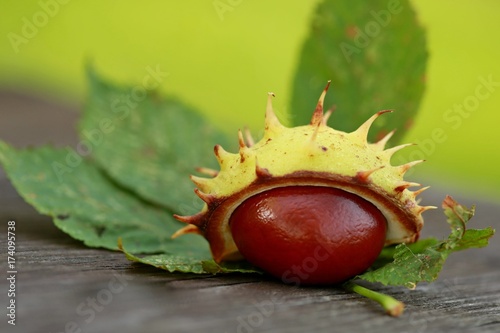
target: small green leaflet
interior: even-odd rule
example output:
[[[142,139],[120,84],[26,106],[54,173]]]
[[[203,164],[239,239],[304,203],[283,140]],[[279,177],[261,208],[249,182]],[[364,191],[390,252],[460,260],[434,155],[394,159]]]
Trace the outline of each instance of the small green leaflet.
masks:
[[[404,286],[409,288],[413,288],[420,282],[432,282],[437,278],[447,257],[454,252],[471,248],[480,248],[488,245],[488,240],[493,236],[495,231],[491,227],[483,229],[468,229],[465,227],[474,214],[474,206],[470,210],[459,204],[448,195],[443,202],[442,206],[451,229],[451,233],[446,240],[439,242],[425,240],[411,245],[401,244],[395,247],[393,257],[393,261],[381,267],[358,276],[357,278],[371,282],[379,282],[385,285]],[[424,242],[429,242],[424,246],[418,246]]]
[[[396,253],[397,245],[387,247],[383,248],[380,254],[377,259],[374,263],[370,268],[370,270],[374,270],[392,262],[393,262],[395,253]],[[429,247],[433,246],[439,242],[436,238],[431,237],[431,238],[422,239],[414,243],[408,244],[407,245],[411,252],[416,253],[420,253]]]

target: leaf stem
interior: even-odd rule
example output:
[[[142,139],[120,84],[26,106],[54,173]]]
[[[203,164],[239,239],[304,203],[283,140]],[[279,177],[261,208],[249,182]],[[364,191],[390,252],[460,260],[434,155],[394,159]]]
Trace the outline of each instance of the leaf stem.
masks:
[[[344,283],[343,288],[349,291],[354,292],[377,302],[383,307],[387,314],[391,316],[396,317],[400,316],[403,312],[405,307],[403,303],[388,295],[377,292],[364,287],[357,284],[351,281]]]

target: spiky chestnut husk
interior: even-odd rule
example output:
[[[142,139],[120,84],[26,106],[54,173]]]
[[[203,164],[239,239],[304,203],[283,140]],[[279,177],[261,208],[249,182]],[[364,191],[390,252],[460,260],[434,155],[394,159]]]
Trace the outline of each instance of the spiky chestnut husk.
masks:
[[[190,224],[177,232],[173,237],[188,233],[196,233],[204,236],[208,241],[215,261],[249,259],[249,255],[242,254],[237,245],[243,246],[239,236],[234,237],[235,229],[251,234],[253,223],[242,223],[245,227],[232,229],[230,224],[240,224],[232,219],[233,213],[249,199],[278,188],[315,187],[322,188],[332,188],[357,197],[377,208],[385,219],[383,244],[374,246],[368,255],[371,259],[348,274],[355,275],[369,267],[383,246],[404,242],[409,243],[416,241],[423,224],[421,213],[434,206],[419,206],[415,197],[427,188],[411,191],[407,188],[422,185],[403,180],[404,174],[413,166],[421,162],[420,160],[393,167],[389,161],[394,153],[412,144],[406,144],[387,149],[384,147],[394,132],[388,134],[376,143],[367,143],[368,130],[377,117],[391,110],[378,111],[355,131],[348,133],[331,128],[326,124],[331,112],[323,113],[323,103],[329,83],[321,95],[309,125],[287,128],[281,124],[272,109],[272,98],[275,94],[269,93],[265,119],[264,137],[255,144],[249,133],[246,133],[246,141],[239,130],[239,154],[230,154],[217,144],[214,149],[221,171],[202,168],[198,170],[214,178],[190,177],[197,186],[195,193],[206,203],[200,213],[190,216],[175,216],[178,220]],[[277,276],[283,278],[283,270],[273,272],[262,263],[270,260],[276,262],[286,261],[287,254],[272,252],[274,248],[259,243],[251,251],[260,253],[251,262]],[[330,277],[315,279],[301,279],[302,283],[336,283],[351,276],[339,276],[330,271]],[[346,219],[324,215],[331,223],[342,227]],[[332,257],[343,256],[347,253],[331,254],[337,250],[335,242],[330,242],[332,247],[329,252]],[[273,232],[272,228],[266,230],[265,223],[259,226],[260,233]],[[354,231],[345,236],[355,239],[361,235]],[[305,251],[302,260],[315,253]],[[323,274],[319,268],[313,276]],[[292,243],[300,243],[300,239],[292,239]],[[345,251],[356,251],[356,246]],[[365,243],[378,243],[369,239]],[[300,221],[288,221],[289,225]],[[290,253],[297,249],[289,248]],[[330,264],[326,260],[325,267]]]

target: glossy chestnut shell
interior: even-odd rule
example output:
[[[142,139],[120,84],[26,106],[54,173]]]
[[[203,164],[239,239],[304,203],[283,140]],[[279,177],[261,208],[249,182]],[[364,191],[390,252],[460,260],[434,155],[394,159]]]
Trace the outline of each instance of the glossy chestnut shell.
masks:
[[[312,186],[291,186],[271,189],[246,199],[231,215],[229,222],[233,238],[241,254],[251,263],[287,283],[324,285],[338,283],[363,272],[373,263],[383,248],[386,235],[387,223],[385,217],[374,205],[358,196],[348,192],[330,187]]]

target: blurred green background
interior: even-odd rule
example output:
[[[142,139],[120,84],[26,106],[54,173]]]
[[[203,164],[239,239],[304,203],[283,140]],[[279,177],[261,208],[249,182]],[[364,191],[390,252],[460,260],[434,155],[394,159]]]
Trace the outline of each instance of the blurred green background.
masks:
[[[236,138],[236,130],[246,124],[256,133],[261,131],[267,91],[274,91],[277,96],[274,104],[280,118],[286,122],[288,105],[298,53],[307,34],[317,0],[300,2],[227,0],[215,1],[110,1],[26,0],[22,1],[2,0],[1,5],[0,36],[0,89],[19,90],[31,94],[42,95],[64,103],[82,105],[86,95],[85,64],[91,60],[98,72],[114,81],[135,84],[140,83],[147,73],[147,67],[158,68],[168,74],[161,87],[162,92],[178,96],[217,122],[219,127]],[[500,131],[497,127],[500,121],[500,46],[495,31],[500,31],[500,2],[494,0],[468,1],[412,1],[422,24],[427,30],[430,55],[426,79],[427,87],[417,119],[404,140],[420,143],[395,157],[395,163],[422,157],[428,161],[414,170],[411,179],[424,178],[433,185],[474,195],[486,196],[497,203],[500,199],[500,178],[496,173],[500,158]]]

